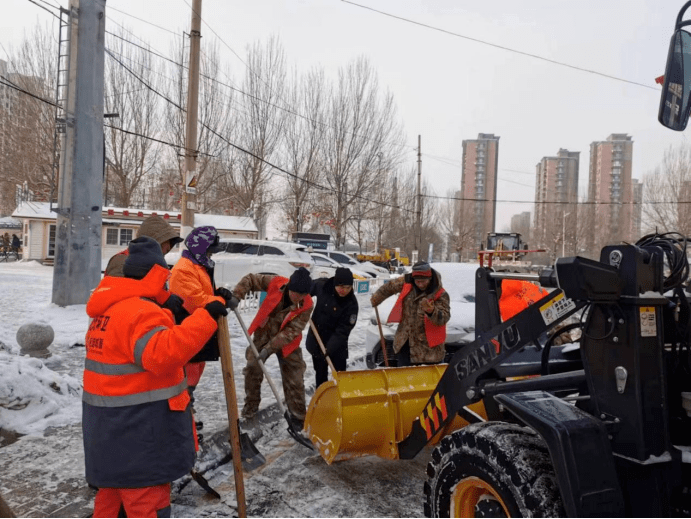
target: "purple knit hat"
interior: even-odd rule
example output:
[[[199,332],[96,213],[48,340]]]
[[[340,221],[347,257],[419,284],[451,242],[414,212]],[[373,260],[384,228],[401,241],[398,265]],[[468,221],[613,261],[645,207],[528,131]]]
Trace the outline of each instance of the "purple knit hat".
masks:
[[[184,241],[187,251],[183,251],[183,256],[187,257],[197,263],[209,268],[213,268],[215,263],[206,255],[207,251],[215,252],[219,252],[219,237],[216,228],[212,226],[203,226],[193,229]]]

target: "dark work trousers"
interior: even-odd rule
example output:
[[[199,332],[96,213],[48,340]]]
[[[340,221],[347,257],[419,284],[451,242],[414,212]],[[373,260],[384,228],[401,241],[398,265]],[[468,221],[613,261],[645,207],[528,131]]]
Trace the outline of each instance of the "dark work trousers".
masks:
[[[409,341],[406,341],[401,348],[396,354],[397,363],[397,367],[411,366],[410,349]]]
[[[316,387],[319,387],[320,385],[328,380],[329,367],[325,357],[321,351],[316,355],[312,355],[313,365],[315,372]],[[329,356],[333,364],[336,371],[346,371],[346,366],[348,355],[347,349],[342,349]]]
[[[412,363],[410,353],[410,346],[407,340],[396,355],[397,363],[397,367],[418,366],[427,365],[431,365],[426,363]]]

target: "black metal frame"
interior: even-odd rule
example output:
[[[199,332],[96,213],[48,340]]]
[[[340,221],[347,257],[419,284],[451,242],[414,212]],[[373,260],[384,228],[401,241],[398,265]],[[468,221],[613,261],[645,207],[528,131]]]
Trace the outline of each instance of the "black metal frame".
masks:
[[[680,317],[663,293],[664,253],[659,247],[605,246],[599,262],[578,257],[559,259],[553,271],[544,273],[539,280],[548,286],[557,280],[560,288],[504,323],[500,323],[496,282],[490,270],[478,268],[476,282],[476,323],[476,340],[456,353],[408,437],[398,444],[400,458],[413,458],[430,439],[469,404],[483,399],[490,420],[505,419],[508,410],[512,418],[534,429],[547,442],[567,514],[574,517],[605,516],[669,516],[680,507],[674,502],[691,483],[679,450],[672,446],[670,416],[671,395],[667,384],[669,347],[665,347],[665,323],[676,323],[668,335],[678,334]],[[538,337],[589,304],[580,345],[583,369],[536,378],[508,381],[500,373],[511,357],[531,342],[539,347]],[[571,307],[547,324],[544,310],[565,296],[572,298]],[[680,403],[676,401],[672,412],[685,431],[691,431],[691,418],[679,412]],[[577,395],[575,404],[561,397],[567,394]],[[676,434],[676,439],[682,437],[691,445],[691,436]],[[687,321],[680,328],[691,329]]]

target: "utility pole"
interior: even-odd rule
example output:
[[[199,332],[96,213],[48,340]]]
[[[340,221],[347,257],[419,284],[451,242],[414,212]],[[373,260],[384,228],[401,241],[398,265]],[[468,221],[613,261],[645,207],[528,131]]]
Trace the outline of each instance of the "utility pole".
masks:
[[[55,244],[52,302],[60,306],[66,306],[86,303],[92,290],[99,284],[101,270],[102,200],[104,67],[105,0],[70,0],[71,23],[68,95],[65,110],[65,135],[63,140],[61,156],[63,161],[59,181]]]
[[[196,188],[198,180],[196,176],[197,140],[198,105],[200,56],[201,22],[201,0],[193,0],[190,36],[190,48],[186,128],[185,151],[185,176],[184,189],[182,195],[182,238],[186,237],[194,227],[194,220],[197,207],[197,193]]]
[[[419,134],[418,139],[418,165],[417,188],[417,198],[416,231],[416,250],[419,252],[421,248],[421,214],[422,210],[421,193],[421,137]]]

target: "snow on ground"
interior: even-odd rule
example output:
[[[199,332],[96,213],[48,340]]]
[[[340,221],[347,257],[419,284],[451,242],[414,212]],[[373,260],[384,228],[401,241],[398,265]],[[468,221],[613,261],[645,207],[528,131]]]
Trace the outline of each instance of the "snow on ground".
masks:
[[[84,517],[91,513],[94,493],[84,482],[81,431],[81,386],[84,352],[83,344],[88,322],[83,304],[62,308],[50,303],[53,269],[34,262],[0,263],[0,412],[0,492],[18,516],[45,516]],[[257,446],[267,460],[267,465],[245,476],[245,488],[249,515],[272,517],[296,517],[349,516],[354,517],[421,516],[424,468],[430,452],[425,451],[412,461],[394,461],[371,457],[348,460],[329,466],[315,453],[295,443],[286,432],[285,421],[276,416],[276,402],[268,384],[263,383],[261,411],[264,417],[259,429],[250,432]],[[173,496],[173,513],[177,516],[236,516],[232,464],[214,467],[227,451],[228,419],[219,361],[208,364],[195,395],[197,418],[204,422],[204,443],[199,457],[210,483],[223,495],[220,501],[209,496],[188,478],[177,482]],[[15,334],[21,325],[30,322],[50,323],[56,333],[49,358],[39,359],[21,355]],[[349,370],[365,369],[365,331],[373,314],[368,294],[359,295],[360,314],[350,339]],[[243,368],[247,341],[235,316],[228,317],[235,379],[240,410],[244,400]],[[305,381],[309,398],[314,389],[314,373],[310,355],[303,349],[307,369]],[[281,379],[277,360],[274,355],[266,363],[282,395]],[[256,308],[242,311],[242,318],[248,326],[256,312]],[[446,274],[443,282],[449,286],[468,282]],[[468,277],[463,267],[458,276]]]

